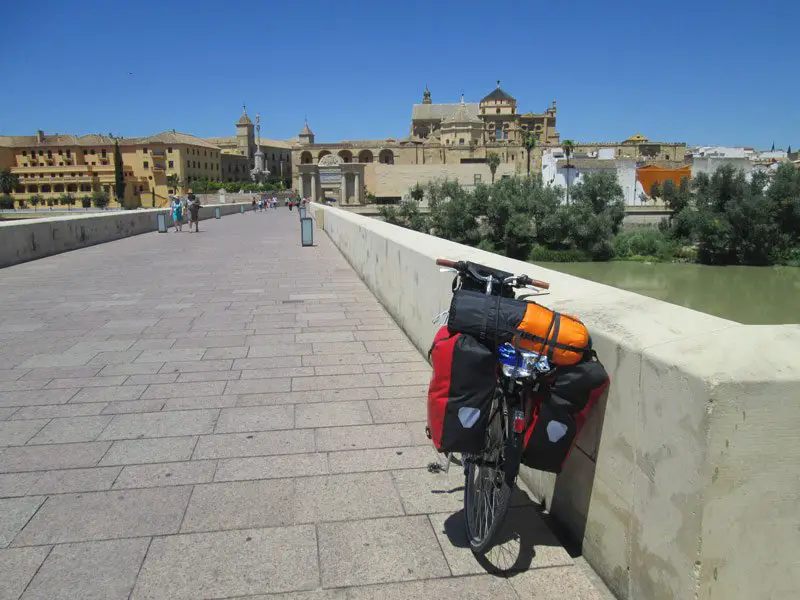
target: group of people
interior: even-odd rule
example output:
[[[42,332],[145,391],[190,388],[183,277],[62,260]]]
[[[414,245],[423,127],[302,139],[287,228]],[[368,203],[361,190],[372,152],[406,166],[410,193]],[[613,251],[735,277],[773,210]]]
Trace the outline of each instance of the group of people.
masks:
[[[277,197],[268,198],[266,197],[253,197],[252,202],[252,208],[254,212],[257,210],[261,211],[269,209],[277,209],[278,201]]]
[[[171,196],[171,203],[173,222],[175,228],[174,232],[180,232],[185,219],[189,218],[189,231],[192,232],[192,225],[194,225],[194,231],[199,233],[199,211],[201,206],[199,200],[193,193],[190,193],[185,197]]]

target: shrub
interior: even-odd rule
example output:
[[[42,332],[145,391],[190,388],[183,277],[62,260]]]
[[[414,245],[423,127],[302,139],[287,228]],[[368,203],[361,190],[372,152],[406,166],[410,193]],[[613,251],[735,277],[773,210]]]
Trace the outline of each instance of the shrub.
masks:
[[[85,196],[81,198],[81,204],[84,209],[87,209],[91,207],[92,201],[90,197],[89,196]]]
[[[620,233],[613,240],[614,257],[622,259],[638,256],[656,257],[662,260],[670,260],[674,251],[673,244],[662,231],[654,229],[647,229]]]
[[[562,249],[552,249],[541,245],[535,244],[531,251],[528,260],[532,262],[586,262],[591,260],[591,256],[585,252],[576,248]]]
[[[5,210],[10,210],[14,209],[14,202],[10,195],[6,194],[2,194],[0,197],[0,209]]]

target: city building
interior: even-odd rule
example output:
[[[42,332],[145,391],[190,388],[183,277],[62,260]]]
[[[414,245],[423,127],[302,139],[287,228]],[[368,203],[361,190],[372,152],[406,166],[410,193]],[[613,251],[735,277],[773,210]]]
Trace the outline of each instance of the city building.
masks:
[[[542,156],[542,165],[541,172],[543,181],[547,184],[561,187],[564,191],[564,200],[567,200],[567,190],[576,184],[581,183],[587,174],[603,172],[614,173],[623,192],[623,198],[626,205],[635,206],[642,204],[642,189],[637,180],[637,162],[629,158],[613,158],[613,152],[607,152],[600,156],[592,157],[570,157],[568,160],[562,148],[553,148],[544,152]]]
[[[556,129],[556,102],[542,113],[520,113],[515,98],[500,88],[499,81],[497,87],[476,103],[467,103],[462,96],[460,103],[433,104],[430,90],[426,86],[421,103],[412,105],[410,135],[404,139],[351,140],[329,143],[316,142],[314,135],[306,122],[292,150],[293,185],[303,196],[312,198],[329,197],[343,203],[363,202],[368,192],[382,202],[399,200],[412,185],[438,179],[451,179],[468,186],[481,182],[490,182],[492,177],[487,161],[488,153],[496,153],[502,161],[495,174],[497,178],[527,171],[528,155],[523,146],[523,141],[530,133],[541,147],[559,144],[559,136]],[[534,150],[530,161],[536,165],[540,150]]]
[[[135,204],[137,198],[143,206],[162,205],[167,201],[168,194],[188,187],[194,179],[216,179],[220,171],[220,149],[205,141],[188,134],[170,131],[143,138],[115,138],[106,135],[94,134],[79,136],[68,134],[46,134],[39,130],[35,136],[0,136],[0,168],[9,167],[19,178],[19,186],[11,193],[14,201],[26,201],[36,194],[44,200],[55,199],[66,193],[80,198],[98,191],[106,192],[115,203],[115,180],[114,147],[118,141],[122,158],[125,184],[124,199]]]
[[[229,137],[206,138],[206,141],[221,149],[222,155],[220,177],[223,182],[242,181],[251,181],[251,172],[256,166],[256,155],[258,146],[255,134],[255,125],[248,115],[244,106],[242,115],[235,125],[237,135]],[[291,142],[270,139],[260,138],[260,146],[264,156],[264,168],[269,171],[268,181],[283,180],[288,186],[292,179]]]

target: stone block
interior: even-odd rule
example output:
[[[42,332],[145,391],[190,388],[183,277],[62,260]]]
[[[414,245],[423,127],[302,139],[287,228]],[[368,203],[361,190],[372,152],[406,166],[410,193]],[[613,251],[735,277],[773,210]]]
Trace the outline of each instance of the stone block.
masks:
[[[147,412],[159,412],[164,406],[165,400],[136,400],[134,401],[125,401],[109,403],[103,408],[102,413],[111,415],[116,414],[121,414]],[[96,406],[89,404],[84,405],[75,405],[78,406]]]
[[[17,535],[26,525],[39,508],[45,502],[46,497],[42,496],[26,496],[28,497],[0,499],[0,548],[4,548],[10,545]]]
[[[291,429],[294,425],[294,405],[273,405],[264,406],[229,408],[222,409],[214,431],[218,433],[229,433],[255,431],[263,431],[281,429]]]
[[[49,471],[40,476],[28,491],[29,494],[54,494],[108,490],[121,471],[121,467],[103,467]]]
[[[299,428],[311,428],[327,426],[338,426],[372,424],[372,418],[366,401],[323,402],[308,404],[301,404],[295,405],[295,426]]]
[[[157,385],[150,385],[141,397],[143,399],[172,398],[207,396],[217,396],[222,395],[226,385],[226,381],[204,381],[206,382],[182,383],[177,383]]]
[[[399,515],[403,514],[402,507],[389,473],[383,472],[371,472],[299,478],[295,482],[295,514],[297,523],[348,520]]]
[[[105,402],[130,401],[139,399],[147,387],[146,385],[131,385],[106,388],[86,388],[81,390],[71,398],[70,404],[82,403]]]
[[[50,547],[33,547],[29,548],[17,548],[0,550],[0,600],[18,600],[45,559],[50,551]]]
[[[318,451],[329,451],[350,450],[370,448],[389,448],[413,445],[412,437],[405,427],[392,424],[386,425],[364,425],[317,428],[315,432],[316,446]]]
[[[155,539],[152,543],[131,597],[132,600],[188,600],[203,597],[216,598],[314,589],[319,583],[316,534],[313,526],[301,526],[179,535]]]
[[[59,545],[54,547],[23,595],[24,600],[57,600],[90,599],[127,600],[136,580],[139,570],[148,548],[149,538],[90,542]]]
[[[235,381],[228,381],[225,390],[225,394],[255,394],[277,392],[288,392],[291,388],[291,379],[287,377],[281,377],[279,378],[273,378],[251,379]]]
[[[320,567],[323,587],[339,587],[444,577],[451,575],[446,562],[427,517],[399,517],[332,523],[318,524]]]
[[[389,400],[372,400],[368,401],[375,423],[390,423],[411,422],[424,420],[427,414],[425,401],[418,398],[398,398]]]
[[[314,452],[314,430],[281,430],[276,431],[249,433],[221,434],[201,436],[193,455],[193,459],[206,459],[305,453]]]
[[[10,447],[0,451],[0,472],[18,472],[75,468],[94,466],[103,456],[110,446],[110,442],[90,442],[86,443],[56,444],[36,446]]]
[[[102,403],[95,403],[91,404],[71,404],[40,406],[25,407],[17,410],[13,415],[12,420],[23,419],[43,419],[48,420],[54,418],[72,417],[96,415],[101,413],[106,405]]]
[[[123,468],[119,476],[114,483],[114,489],[158,487],[186,485],[212,482],[216,466],[216,461],[190,461],[188,462],[174,462],[127,466]]]
[[[169,534],[177,532],[191,493],[191,487],[169,487],[135,490],[108,491],[51,496],[45,505],[28,523],[15,541],[15,545],[36,545]]]
[[[520,600],[507,580],[489,575],[439,579],[380,584],[356,587],[347,589],[347,600],[372,600],[378,598],[382,600],[429,600],[434,598],[466,600]],[[555,596],[552,600],[562,600],[562,596]],[[549,597],[540,600],[551,600]]]
[[[380,377],[376,374],[365,374],[363,375],[345,375],[302,377],[292,379],[292,391],[316,390],[331,389],[346,389],[364,387],[374,387],[382,384]]]
[[[198,442],[198,436],[188,437],[170,437],[158,439],[134,440],[115,441],[100,462],[100,465],[118,465],[165,462],[187,460],[191,458],[193,450]]]
[[[219,460],[214,479],[216,481],[230,481],[260,479],[272,479],[329,474],[328,462],[326,453],[311,453],[307,454],[299,454],[235,458]]]
[[[36,435],[48,422],[48,419],[37,419],[35,420],[9,421],[4,421],[0,422],[0,447],[11,446],[18,446],[23,445]]]
[[[196,485],[183,521],[182,532],[191,532],[289,525],[294,523],[293,505],[295,504],[295,490],[294,481],[290,479],[276,479],[265,481],[241,481]]]
[[[43,472],[24,472],[22,473],[12,473],[0,474],[0,498],[8,497],[23,496],[27,495],[29,490],[37,480],[43,476]]]
[[[111,421],[112,416],[84,416],[82,417],[70,417],[53,419],[36,435],[28,442],[30,445],[94,441]]]
[[[415,466],[420,468],[393,471],[392,476],[395,486],[401,499],[405,514],[427,514],[441,512],[457,513],[463,506],[463,492],[464,480],[463,469],[452,463],[449,472],[432,473],[427,470],[427,463],[423,465],[426,455],[429,462],[444,462],[443,457],[434,451],[433,446],[417,446],[426,451]]]
[[[35,390],[11,392],[0,392],[0,407],[16,406],[17,407],[31,406],[54,405],[65,404],[76,394],[77,389],[68,389]]]
[[[376,471],[385,471],[397,469],[416,469],[426,467],[430,463],[438,459],[434,449],[428,446],[422,446],[396,447],[387,448],[350,450],[329,453],[329,464],[331,473],[342,473]]]
[[[219,411],[215,410],[195,410],[115,415],[99,438],[105,440],[132,439],[146,437],[155,438],[173,436],[182,436],[212,433]]]

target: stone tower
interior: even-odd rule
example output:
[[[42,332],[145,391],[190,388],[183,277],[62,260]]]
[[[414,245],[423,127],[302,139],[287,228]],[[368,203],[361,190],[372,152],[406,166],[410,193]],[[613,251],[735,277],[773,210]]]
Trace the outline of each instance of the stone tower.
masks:
[[[424,89],[422,104],[432,104],[431,95],[431,93],[426,83],[425,91]]]
[[[254,157],[255,149],[254,128],[254,124],[248,116],[246,112],[246,106],[243,105],[243,113],[236,125],[236,130],[237,148],[242,155],[247,156],[251,161]]]
[[[300,145],[310,145],[314,144],[314,134],[310,129],[306,120],[303,128],[298,136]]]

